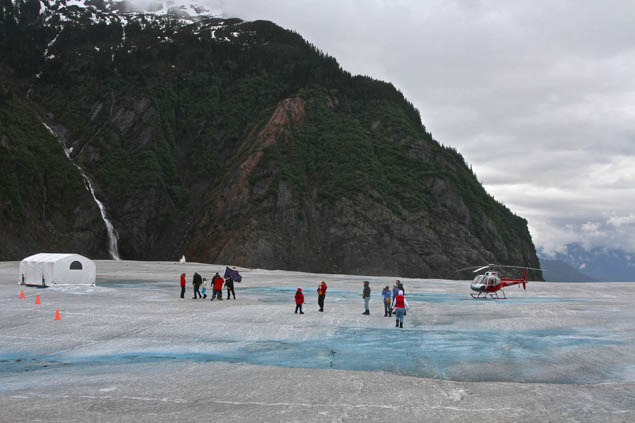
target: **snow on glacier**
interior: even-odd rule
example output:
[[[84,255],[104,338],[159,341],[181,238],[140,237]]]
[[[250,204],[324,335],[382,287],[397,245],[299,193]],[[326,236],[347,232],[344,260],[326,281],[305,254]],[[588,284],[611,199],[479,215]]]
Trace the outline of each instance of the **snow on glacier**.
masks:
[[[218,362],[298,368],[379,371],[418,377],[462,381],[484,381],[573,383],[635,382],[633,311],[613,284],[598,295],[593,285],[529,283],[528,291],[510,290],[506,301],[471,300],[468,281],[450,281],[403,279],[411,307],[403,329],[396,329],[392,318],[384,318],[380,292],[385,285],[392,285],[395,278],[241,269],[245,282],[236,284],[237,301],[192,300],[191,277],[195,269],[210,281],[214,271],[222,272],[224,267],[195,264],[115,262],[98,262],[98,283],[92,288],[52,288],[37,291],[44,301],[62,310],[62,324],[27,302],[8,302],[1,313],[4,320],[14,322],[0,334],[0,374],[19,374],[29,370],[34,378],[40,372],[71,372],[97,365],[158,363],[170,361]],[[362,316],[361,281],[370,280],[373,291],[370,316]],[[328,283],[325,313],[317,312],[315,288],[322,279]],[[305,315],[294,315],[293,294],[301,286],[306,295]],[[188,287],[185,299],[178,298],[178,276],[182,270],[188,273]],[[27,290],[31,299],[37,290]]]

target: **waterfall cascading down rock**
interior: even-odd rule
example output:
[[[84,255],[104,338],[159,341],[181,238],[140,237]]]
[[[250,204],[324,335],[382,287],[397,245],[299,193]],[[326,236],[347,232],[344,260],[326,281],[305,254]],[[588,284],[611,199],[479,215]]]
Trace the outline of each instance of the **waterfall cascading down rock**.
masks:
[[[118,244],[119,236],[112,223],[107,217],[105,208],[103,204],[96,196],[90,179],[83,171],[80,167],[76,165],[76,166],[81,173],[84,179],[85,183],[95,202],[99,208],[101,215],[106,227],[108,236],[109,248],[109,253],[114,260],[120,260],[118,249]]]
[[[118,244],[119,236],[111,221],[108,219],[104,205],[96,196],[91,179],[87,175],[80,166],[75,163],[71,156],[72,149],[67,148],[64,143],[46,123],[42,122],[45,127],[58,141],[62,145],[65,155],[80,172],[84,180],[87,189],[91,194],[100,211],[101,216],[107,229],[108,241],[108,251],[113,260],[121,260],[118,249]]]

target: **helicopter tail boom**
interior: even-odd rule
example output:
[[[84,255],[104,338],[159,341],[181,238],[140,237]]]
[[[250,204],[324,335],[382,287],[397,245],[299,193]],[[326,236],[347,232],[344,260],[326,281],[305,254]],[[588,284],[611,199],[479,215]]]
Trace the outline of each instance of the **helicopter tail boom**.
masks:
[[[503,282],[506,286],[518,284],[522,284],[524,290],[525,289],[526,291],[526,285],[528,272],[529,268],[525,268],[525,271],[523,276],[522,279],[505,278],[501,278],[501,282]]]

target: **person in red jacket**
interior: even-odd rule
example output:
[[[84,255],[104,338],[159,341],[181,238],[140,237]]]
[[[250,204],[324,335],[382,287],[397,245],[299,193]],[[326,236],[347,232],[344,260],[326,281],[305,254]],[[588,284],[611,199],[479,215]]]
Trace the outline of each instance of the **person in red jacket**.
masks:
[[[222,295],[222,288],[225,281],[222,277],[221,278],[218,272],[217,272],[213,278],[211,284],[213,288],[213,293],[211,299],[212,302],[216,296],[218,300],[223,300]]]
[[[186,274],[184,273],[182,273],[180,277],[181,294],[180,298],[184,298],[184,296],[186,288]]]
[[[301,288],[298,288],[295,294],[295,301],[296,305],[295,314],[297,314],[299,309],[300,313],[300,314],[304,314],[303,310],[304,296]]]
[[[324,311],[324,303],[325,295],[327,290],[327,286],[325,282],[323,280],[318,287],[317,289],[318,299],[318,304],[320,308],[319,311],[322,312]]]
[[[398,294],[395,298],[394,306],[395,310],[396,318],[396,327],[403,328],[403,326],[405,311],[409,307],[404,295],[403,291],[400,290]]]

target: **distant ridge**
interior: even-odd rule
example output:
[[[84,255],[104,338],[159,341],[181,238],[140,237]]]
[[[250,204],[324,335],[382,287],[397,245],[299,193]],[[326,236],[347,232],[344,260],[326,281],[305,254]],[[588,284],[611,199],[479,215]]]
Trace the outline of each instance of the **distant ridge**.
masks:
[[[596,247],[588,249],[577,243],[569,243],[563,250],[552,255],[548,255],[542,252],[539,252],[540,259],[545,269],[549,269],[545,260],[555,260],[565,263],[575,270],[576,269],[595,281],[624,282],[635,282],[635,255],[624,250],[618,249],[608,249]],[[546,278],[550,277],[545,274]]]
[[[540,257],[541,267],[544,270],[543,275],[546,282],[596,282],[596,280],[578,270],[562,260],[541,258]]]

